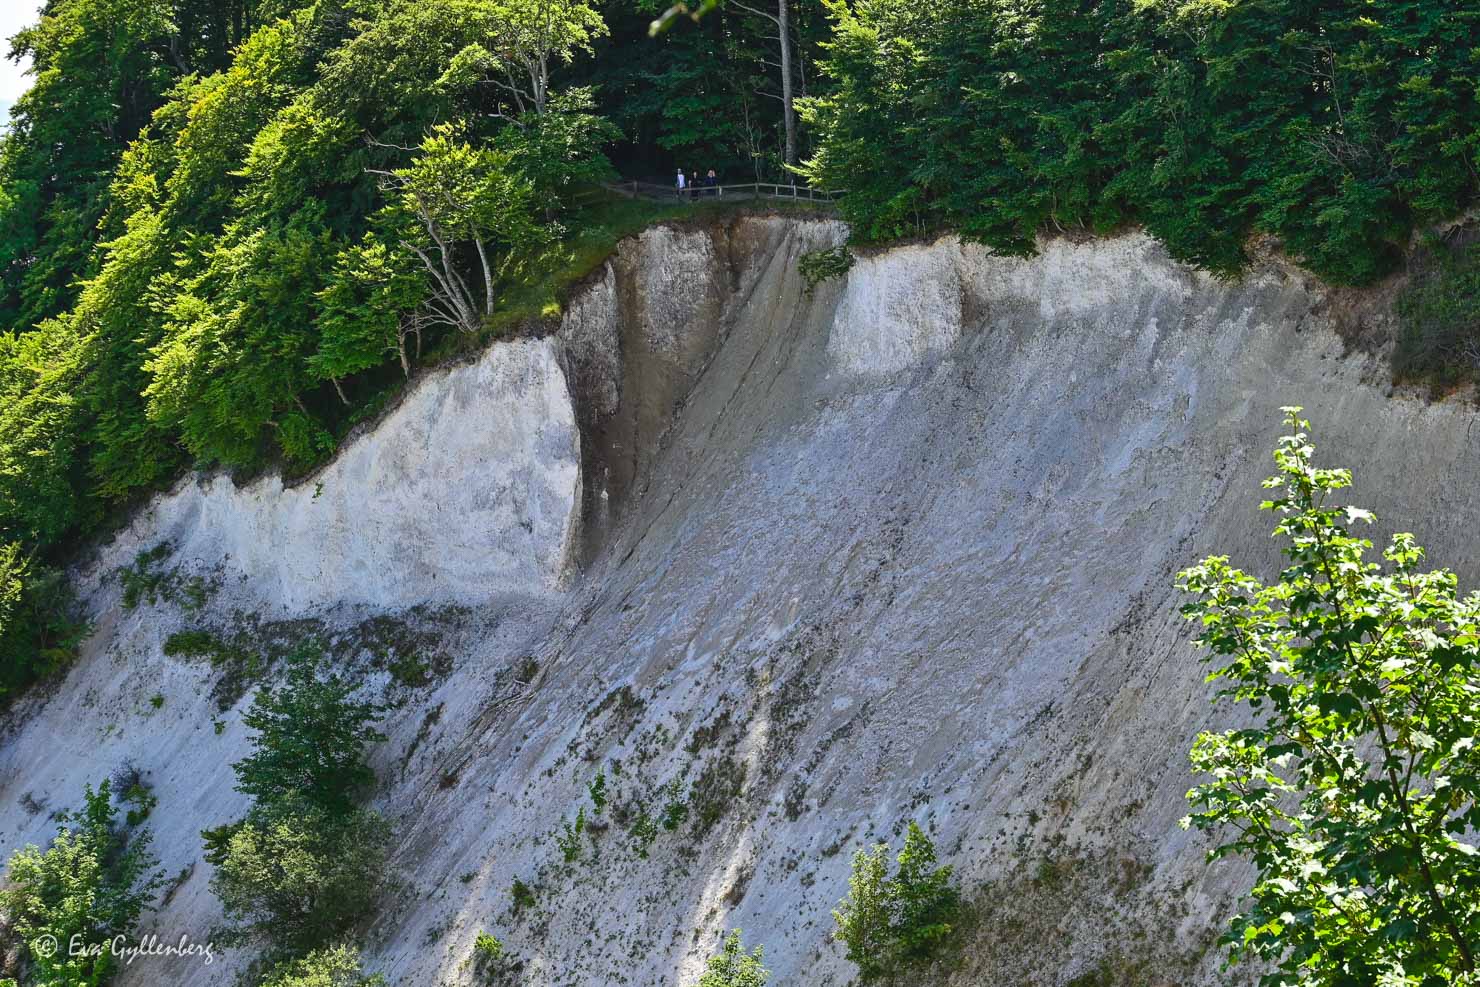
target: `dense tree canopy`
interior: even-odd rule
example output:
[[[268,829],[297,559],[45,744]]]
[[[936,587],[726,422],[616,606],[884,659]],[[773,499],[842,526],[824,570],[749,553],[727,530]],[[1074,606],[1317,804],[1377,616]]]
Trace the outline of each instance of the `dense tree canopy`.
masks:
[[[1461,0],[965,0],[936,6],[904,0],[724,0],[649,33],[668,0],[51,0],[38,23],[12,40],[35,74],[0,143],[0,548],[28,561],[28,586],[103,520],[192,466],[311,468],[412,373],[426,348],[487,331],[491,313],[554,266],[550,253],[581,238],[580,195],[616,173],[650,178],[714,168],[728,181],[806,179],[839,190],[857,240],[886,240],[950,227],[1006,253],[1030,252],[1040,232],[1144,224],[1180,257],[1222,272],[1238,268],[1252,233],[1275,233],[1291,253],[1331,280],[1362,283],[1394,267],[1415,229],[1464,211],[1476,194],[1480,11]],[[35,640],[36,632],[0,615],[0,641]]]
[[[966,0],[946,5],[922,5],[906,0],[829,0],[837,28],[825,61],[831,89],[806,108],[820,147],[806,169],[815,183],[849,190],[844,209],[864,238],[887,238],[952,226],[1003,251],[1027,252],[1040,229],[1106,229],[1141,222],[1185,259],[1219,270],[1236,269],[1252,232],[1276,234],[1289,252],[1324,276],[1340,282],[1365,282],[1393,268],[1416,226],[1453,216],[1470,203],[1476,192],[1480,9],[1462,0]]]
[[[514,0],[336,0],[220,3],[195,0],[55,0],[13,46],[34,64],[34,85],[17,104],[0,151],[0,551],[7,561],[6,600],[0,619],[6,661],[40,641],[46,653],[20,664],[37,672],[56,665],[54,643],[73,639],[49,617],[63,610],[37,598],[52,582],[37,557],[57,553],[116,507],[163,484],[192,462],[254,469],[276,460],[298,469],[322,460],[370,401],[411,372],[427,330],[474,334],[528,257],[571,231],[565,219],[577,193],[612,174],[601,149],[618,135],[597,113],[592,91],[562,77],[607,31],[596,8],[574,0],[555,5]],[[476,301],[453,324],[442,320],[449,285],[476,284]]]
[[[13,160],[46,150],[78,159],[33,165],[75,183],[85,238],[68,240],[81,254],[35,285],[26,282],[49,264],[43,232],[20,230],[38,194],[66,203],[73,188],[37,190],[22,180],[7,180],[14,249],[11,329],[1,337],[0,533],[12,541],[48,546],[90,523],[106,505],[155,487],[189,461],[251,467],[275,457],[306,465],[326,455],[349,413],[346,378],[378,370],[398,353],[395,328],[424,304],[426,276],[405,231],[404,196],[377,176],[426,174],[448,153],[446,141],[426,143],[435,124],[451,125],[474,164],[500,154],[504,178],[483,182],[480,222],[496,211],[507,235],[487,245],[489,265],[508,265],[517,250],[557,235],[561,202],[581,183],[606,177],[599,145],[610,136],[584,96],[551,91],[545,68],[568,63],[600,33],[601,20],[589,6],[567,4],[568,22],[549,29],[517,4],[479,0],[298,4],[297,9],[192,11],[135,0],[130,19],[89,0],[69,0],[19,42],[37,58],[38,78],[3,146]],[[86,16],[135,33],[126,39],[94,38],[92,45],[129,50],[105,81],[50,75],[49,37],[79,35],[58,20]],[[88,114],[67,100],[112,100],[116,114],[96,130],[77,126]],[[512,114],[503,84],[507,78],[541,91],[527,115]],[[468,78],[469,52],[480,52],[478,78]],[[120,104],[102,90],[136,94]],[[51,84],[67,93],[42,100]]]
[[[65,948],[73,942],[96,944],[132,937],[139,918],[163,881],[154,868],[157,861],[150,851],[151,833],[137,825],[143,820],[130,814],[125,822],[118,819],[118,804],[106,779],[95,789],[86,787],[83,810],[57,815],[58,833],[46,849],[31,844],[11,854],[0,899],[7,916],[8,946],[21,944],[28,973],[25,983],[62,987],[106,984],[125,961],[110,950],[93,951]],[[0,982],[15,985],[15,979]]]

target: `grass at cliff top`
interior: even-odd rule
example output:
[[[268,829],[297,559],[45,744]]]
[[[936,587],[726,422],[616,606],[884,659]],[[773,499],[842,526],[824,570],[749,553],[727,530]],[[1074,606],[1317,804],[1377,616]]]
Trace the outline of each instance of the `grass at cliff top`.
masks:
[[[720,198],[695,201],[636,199],[606,192],[566,220],[572,234],[524,266],[520,276],[505,284],[495,310],[478,336],[449,336],[427,353],[433,363],[476,350],[498,338],[547,327],[562,316],[572,290],[599,269],[614,254],[621,241],[661,222],[713,222],[744,214],[833,215],[831,208],[824,204],[778,200],[727,200]]]

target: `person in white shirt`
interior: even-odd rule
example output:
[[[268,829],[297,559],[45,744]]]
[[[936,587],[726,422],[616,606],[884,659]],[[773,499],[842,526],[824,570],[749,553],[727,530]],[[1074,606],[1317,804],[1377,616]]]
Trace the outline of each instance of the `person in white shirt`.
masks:
[[[676,185],[676,189],[679,196],[681,197],[687,187],[687,180],[685,175],[681,168],[677,170]]]

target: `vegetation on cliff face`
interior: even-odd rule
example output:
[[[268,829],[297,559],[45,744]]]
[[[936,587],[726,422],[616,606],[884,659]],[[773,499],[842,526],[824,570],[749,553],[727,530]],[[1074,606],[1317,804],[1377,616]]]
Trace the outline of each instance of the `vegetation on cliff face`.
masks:
[[[359,804],[376,779],[365,760],[367,746],[385,739],[373,726],[383,713],[378,706],[352,698],[353,688],[338,677],[319,675],[320,654],[307,645],[289,659],[289,671],[282,684],[261,690],[242,721],[256,732],[251,755],[234,765],[238,790],[253,800],[245,819],[203,832],[207,860],[216,867],[211,884],[231,925],[222,938],[229,943],[264,943],[275,959],[296,959],[332,946],[374,914],[382,893],[390,825],[378,814]]]
[[[934,844],[913,820],[908,825],[893,877],[889,873],[887,843],[855,852],[847,897],[836,908],[834,939],[846,946],[847,958],[857,966],[860,984],[908,982],[912,978],[940,975],[939,964],[949,958],[949,948],[963,912],[960,890],[953,881],[951,866],[938,866]]]
[[[77,613],[76,602],[63,572],[46,566],[26,553],[20,544],[0,542],[0,702],[38,677],[43,677],[64,668],[86,631],[86,626]]]
[[[1194,809],[1187,822],[1224,839],[1213,856],[1240,855],[1258,869],[1251,899],[1224,938],[1233,955],[1268,965],[1263,984],[1329,987],[1354,983],[1431,985],[1480,983],[1480,855],[1471,843],[1480,812],[1480,768],[1474,750],[1480,719],[1480,596],[1460,597],[1453,572],[1420,570],[1424,555],[1410,534],[1397,534],[1384,552],[1388,569],[1365,558],[1373,544],[1351,530],[1374,519],[1369,512],[1333,502],[1351,483],[1350,471],[1317,467],[1300,409],[1288,409],[1290,433],[1275,452],[1278,475],[1265,482],[1289,563],[1276,582],[1266,585],[1216,556],[1181,574],[1181,587],[1195,597],[1183,612],[1202,626],[1199,644],[1208,651],[1221,697],[1250,707],[1251,726],[1199,736],[1191,760],[1203,781],[1188,794]]]
[[[763,967],[763,947],[757,947],[751,952],[747,952],[743,946],[741,930],[735,929],[727,936],[720,952],[708,959],[705,972],[694,987],[764,987],[769,979],[769,972]]]
[[[1410,270],[1410,279],[1398,298],[1396,308],[1401,321],[1401,332],[1393,353],[1393,372],[1397,380],[1426,383],[1436,393],[1480,381],[1480,246],[1461,235],[1452,244],[1439,237],[1430,237]]]
[[[720,169],[727,179],[797,175],[847,193],[840,207],[861,241],[881,241],[951,228],[1006,254],[1030,253],[1038,233],[1146,226],[1179,258],[1222,273],[1239,269],[1251,237],[1264,233],[1329,281],[1362,284],[1397,268],[1418,229],[1473,207],[1480,175],[1480,10],[1457,0],[970,0],[934,5],[892,0],[731,0],[648,41],[657,0],[54,0],[13,45],[36,69],[0,146],[0,699],[66,664],[83,631],[56,565],[107,518],[192,467],[310,469],[434,353],[479,340],[556,303],[554,284],[578,277],[638,215],[591,194],[613,175]],[[1228,940],[1231,950],[1275,965],[1270,983],[1475,983],[1480,871],[1465,837],[1476,825],[1474,669],[1480,613],[1447,573],[1422,573],[1412,539],[1396,539],[1383,574],[1348,529],[1368,516],[1326,503],[1350,476],[1315,468],[1303,434],[1281,446],[1276,500],[1292,565],[1269,587],[1215,559],[1183,575],[1229,696],[1255,707],[1255,726],[1198,740],[1192,825],[1231,835],[1218,852],[1249,857],[1260,877]],[[362,804],[377,713],[302,655],[282,687],[264,690],[245,720],[258,734],[256,753],[235,767],[253,806],[245,818],[204,833],[214,884],[236,939],[268,946],[271,984],[368,983],[345,939],[374,910],[383,888],[388,825]],[[21,935],[128,932],[154,889],[141,806],[120,825],[105,787],[51,844],[13,857],[5,903]],[[928,838],[912,823],[891,877],[886,846],[860,851],[835,934],[864,982],[889,981],[946,964],[964,905]],[[1448,381],[1473,377],[1476,259],[1471,248],[1405,295],[1398,371]],[[767,980],[759,948],[747,954],[737,932],[710,963],[705,982],[756,985]],[[688,816],[675,794],[660,816],[639,808],[630,831],[640,857]],[[853,257],[845,248],[807,255],[808,284],[845,273]],[[103,959],[57,972],[56,982],[106,981]],[[567,863],[581,859],[584,808],[560,842]],[[476,948],[491,963],[504,949],[486,933]],[[720,797],[744,780],[723,771]],[[717,817],[696,807],[696,831]],[[516,880],[516,907],[533,893]]]
[[[120,953],[103,947],[117,937],[132,938],[137,920],[163,882],[154,869],[157,862],[149,851],[150,833],[141,826],[143,813],[130,812],[126,823],[118,821],[118,806],[108,780],[86,790],[83,810],[61,815],[57,836],[45,850],[33,845],[13,853],[7,866],[7,887],[0,895],[7,919],[7,937],[17,949],[25,983],[61,987],[107,984],[124,961]],[[0,987],[16,985],[16,980],[0,980]],[[81,951],[76,944],[87,944],[96,948]],[[148,791],[139,789],[146,801]]]
[[[0,639],[6,689],[47,673],[77,637],[46,570],[104,520],[193,466],[256,470],[275,462],[299,472],[329,457],[342,435],[381,406],[425,355],[550,312],[560,286],[581,277],[645,211],[591,197],[590,190],[615,173],[603,148],[611,148],[629,173],[717,167],[728,177],[782,178],[782,160],[799,156],[793,99],[779,106],[772,94],[806,95],[827,23],[817,0],[789,2],[785,33],[765,10],[727,9],[654,41],[646,33],[658,6],[643,0],[56,0],[12,45],[35,73],[0,144],[0,544],[5,554]],[[793,58],[785,80],[777,79],[768,48],[784,35]]]

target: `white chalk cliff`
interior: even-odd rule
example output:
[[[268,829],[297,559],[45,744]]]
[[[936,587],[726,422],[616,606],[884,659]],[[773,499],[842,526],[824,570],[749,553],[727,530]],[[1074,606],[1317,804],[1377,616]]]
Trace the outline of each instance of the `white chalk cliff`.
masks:
[[[408,985],[468,984],[474,935],[494,931],[523,962],[518,983],[534,985],[686,985],[729,927],[764,945],[777,984],[844,985],[853,970],[827,938],[853,850],[919,819],[980,909],[959,984],[1221,983],[1213,939],[1247,876],[1235,865],[1207,865],[1197,839],[1179,830],[1191,737],[1216,719],[1171,586],[1175,571],[1214,551],[1269,574],[1277,563],[1268,517],[1255,512],[1282,404],[1303,404],[1318,427],[1323,461],[1356,469],[1356,500],[1410,531],[1471,587],[1480,571],[1475,515],[1480,459],[1471,407],[1391,394],[1379,357],[1345,351],[1324,287],[1274,261],[1229,284],[1181,267],[1142,234],[1088,242],[1047,241],[1035,259],[1004,259],[950,239],[863,256],[846,277],[806,292],[797,258],[845,237],[837,223],[748,217],[714,229],[656,228],[629,242],[575,299],[554,336],[495,344],[474,362],[423,374],[400,404],[307,483],[191,478],[141,512],[81,573],[97,631],[64,683],[13,712],[0,743],[0,842],[7,848],[51,835],[49,813],[128,762],[147,772],[156,794],[155,849],[178,886],[146,928],[203,940],[219,918],[197,834],[242,812],[229,765],[246,751],[245,697],[222,691],[210,663],[162,653],[169,634],[200,626],[227,633],[338,635],[346,666],[398,703],[374,757],[404,888],[365,932],[368,966]],[[125,610],[117,570],[164,541],[177,579],[199,574],[214,588],[201,608],[179,594]],[[124,985],[227,985],[250,955],[214,962],[140,960],[123,973]],[[612,800],[579,863],[565,864],[554,839],[604,765]],[[400,684],[375,653],[387,622],[436,668],[428,684]],[[689,815],[641,856],[621,819],[658,812],[676,790]],[[536,891],[533,907],[510,908],[516,878]]]

